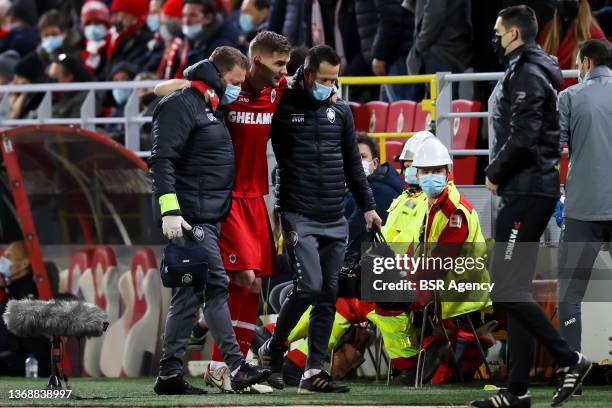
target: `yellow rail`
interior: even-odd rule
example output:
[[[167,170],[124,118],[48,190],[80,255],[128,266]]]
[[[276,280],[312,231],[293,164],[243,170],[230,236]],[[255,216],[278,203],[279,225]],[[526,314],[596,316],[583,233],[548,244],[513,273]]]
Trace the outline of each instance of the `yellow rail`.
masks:
[[[408,84],[431,83],[436,81],[436,75],[431,74],[429,75],[413,75],[391,76],[366,76],[362,77],[352,76],[343,76],[339,78],[340,85],[372,85],[395,84]]]
[[[368,133],[369,137],[379,140],[379,155],[380,163],[384,163],[387,161],[386,152],[386,143],[387,139],[400,138],[408,138],[414,135],[417,132],[404,132],[400,133],[392,132],[387,133]]]

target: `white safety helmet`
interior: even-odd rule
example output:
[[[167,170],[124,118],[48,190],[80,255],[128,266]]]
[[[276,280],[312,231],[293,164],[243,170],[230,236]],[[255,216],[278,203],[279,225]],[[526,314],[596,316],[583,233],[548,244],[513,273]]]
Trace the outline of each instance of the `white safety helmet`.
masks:
[[[449,166],[452,164],[452,160],[446,147],[435,137],[429,138],[423,141],[415,153],[412,166],[418,168],[432,167]]]
[[[435,137],[432,132],[426,131],[419,131],[407,140],[403,147],[402,153],[399,157],[399,161],[411,161],[414,159],[414,155],[416,151],[423,141],[431,137]]]

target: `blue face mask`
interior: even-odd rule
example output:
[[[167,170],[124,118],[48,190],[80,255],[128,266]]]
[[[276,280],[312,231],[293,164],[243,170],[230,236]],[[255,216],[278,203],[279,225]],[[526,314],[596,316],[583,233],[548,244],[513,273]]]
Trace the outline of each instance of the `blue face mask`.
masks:
[[[579,73],[578,79],[578,83],[583,84],[586,82],[586,74]]]
[[[333,87],[328,87],[321,84],[315,81],[312,88],[312,94],[315,99],[320,101],[324,101],[328,99],[330,97],[333,90]]]
[[[41,45],[47,54],[51,54],[52,53],[58,49],[63,45],[64,37],[60,35],[56,36],[52,36],[46,37],[42,40]]]
[[[146,22],[147,26],[151,32],[156,32],[160,29],[160,25],[161,25],[159,16],[155,15],[148,15],[147,18]]]
[[[416,176],[418,170],[414,167],[409,167],[404,170],[405,172],[405,182],[410,185],[419,185],[419,183]]]
[[[253,19],[250,15],[242,14],[241,13],[239,20],[239,24],[242,31],[247,32],[251,32],[255,30],[255,25]]]
[[[122,105],[126,102],[130,94],[130,89],[120,88],[118,89],[113,89],[112,92],[113,97],[117,104]]]
[[[108,31],[105,25],[99,24],[101,25],[89,25],[84,28],[84,34],[87,39],[91,41],[102,41],[107,35]]]
[[[203,30],[203,28],[202,24],[196,24],[194,25],[183,25],[182,28],[182,32],[187,38],[192,40],[196,38],[200,35]]]
[[[446,186],[446,176],[437,174],[427,174],[419,177],[419,184],[424,192],[429,197],[436,197],[441,194]]]
[[[241,91],[241,87],[232,84],[228,84],[225,90],[222,98],[220,102],[221,105],[225,105],[229,104],[233,102],[237,99],[240,94]]]
[[[2,275],[6,278],[9,278],[11,275],[11,268],[12,262],[7,258],[3,256],[1,257],[0,258],[0,275]]]

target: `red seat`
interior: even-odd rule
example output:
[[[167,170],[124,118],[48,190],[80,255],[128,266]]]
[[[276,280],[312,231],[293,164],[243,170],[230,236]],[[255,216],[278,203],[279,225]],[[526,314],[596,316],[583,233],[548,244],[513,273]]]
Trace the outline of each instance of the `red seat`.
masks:
[[[92,261],[93,282],[95,294],[95,304],[103,309],[106,308],[106,294],[104,288],[104,275],[108,272],[110,268],[117,268],[117,263],[115,255],[113,251],[110,247],[103,246],[95,249]]]
[[[398,139],[394,138],[392,139],[387,139],[385,143],[386,158],[386,162],[391,164],[394,168],[399,169],[400,167],[400,163],[394,160],[396,156],[400,155],[403,149],[404,142],[408,139]]]
[[[90,248],[78,251],[72,256],[67,272],[67,288],[68,292],[80,298],[84,297],[80,292],[79,282],[81,277],[87,269],[91,268],[93,254],[94,250]]]
[[[397,101],[389,104],[386,132],[395,132],[399,133],[404,132],[411,132],[414,128],[416,102],[410,101]]]
[[[422,110],[422,102],[419,102],[416,106],[415,110],[414,125],[412,131],[416,132],[428,129],[428,124],[432,121],[430,112]]]
[[[351,109],[353,116],[355,116],[358,110],[361,105],[360,103],[349,101],[348,104]]]
[[[452,146],[453,149],[475,149],[477,145],[477,139],[480,123],[480,118],[454,118],[452,126],[453,133]],[[453,171],[456,185],[474,185],[476,177],[477,157],[473,156],[459,156],[453,159]],[[459,100],[452,101],[452,112],[480,112],[480,105],[479,101]]]
[[[371,132],[385,132],[387,125],[388,103],[380,101],[371,101],[361,106],[359,114],[361,121],[364,121],[363,117],[367,118],[367,127],[364,131]],[[360,126],[364,126],[365,122],[360,122]]]
[[[133,258],[130,272],[133,286],[135,292],[134,301],[134,307],[132,319],[128,327],[132,327],[144,315],[147,309],[147,305],[143,290],[144,290],[143,285],[144,279],[150,271],[156,272],[157,268],[157,264],[155,256],[153,252],[150,248],[144,248],[135,253]]]

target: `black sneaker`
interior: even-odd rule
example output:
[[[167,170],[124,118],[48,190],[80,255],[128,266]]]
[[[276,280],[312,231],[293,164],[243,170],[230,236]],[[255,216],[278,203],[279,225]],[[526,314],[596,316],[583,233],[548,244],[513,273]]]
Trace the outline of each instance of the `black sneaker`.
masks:
[[[319,373],[307,379],[302,379],[299,384],[298,391],[299,394],[324,393],[342,393],[350,391],[349,387],[334,382],[329,374],[325,371],[321,370]]]
[[[564,367],[557,369],[557,375],[562,379],[561,383],[553,396],[551,403],[552,408],[560,406],[570,398],[576,391],[593,366],[590,360],[580,353],[578,353],[579,359],[577,363],[572,366]]]
[[[239,369],[236,374],[231,376],[231,386],[234,391],[240,391],[247,387],[260,382],[267,380],[270,375],[270,370],[259,367],[248,363],[245,360],[241,365]]]
[[[159,395],[200,395],[207,394],[207,391],[203,389],[195,387],[185,381],[182,375],[177,375],[163,379],[158,376],[155,381],[154,388],[155,393]]]
[[[499,392],[491,397],[485,399],[472,401],[470,403],[470,407],[481,408],[530,408],[531,406],[531,398],[528,392],[522,396],[516,396],[505,389],[501,389]]]
[[[271,373],[268,379],[268,384],[274,388],[279,389],[284,389],[283,372],[283,367],[284,355],[287,349],[287,346],[277,346],[273,343],[271,337],[260,347],[257,353],[259,364],[263,367],[269,368]]]

